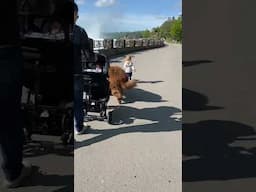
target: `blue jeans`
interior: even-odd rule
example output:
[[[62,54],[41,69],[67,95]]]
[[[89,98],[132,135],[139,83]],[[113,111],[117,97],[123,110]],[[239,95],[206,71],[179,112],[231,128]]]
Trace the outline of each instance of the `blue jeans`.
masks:
[[[82,130],[83,128],[84,114],[83,97],[83,81],[82,76],[74,76],[74,127],[78,132]]]
[[[9,180],[14,180],[20,175],[22,167],[23,153],[24,136],[22,124],[21,101],[22,88],[23,68],[23,61],[21,52],[20,48],[0,48],[0,85],[1,89],[0,96],[0,150],[2,157],[2,166],[4,173],[5,177]]]

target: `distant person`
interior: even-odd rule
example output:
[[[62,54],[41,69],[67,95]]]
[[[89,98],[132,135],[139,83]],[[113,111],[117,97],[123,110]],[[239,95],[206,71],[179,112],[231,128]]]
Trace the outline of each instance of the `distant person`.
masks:
[[[127,55],[125,58],[123,67],[127,76],[128,79],[131,80],[133,72],[135,72],[135,68],[134,64],[132,60],[132,56],[131,55]]]
[[[31,166],[23,162],[23,155],[24,135],[22,123],[21,102],[22,89],[23,71],[23,61],[21,49],[19,45],[19,32],[17,28],[18,17],[17,14],[17,0],[10,1],[0,1],[0,23],[2,27],[1,29],[0,42],[0,85],[1,89],[0,98],[0,139],[0,153],[2,161],[1,165],[4,174],[4,178],[0,180],[1,185],[7,188],[13,188],[22,185],[23,183],[31,173]]]

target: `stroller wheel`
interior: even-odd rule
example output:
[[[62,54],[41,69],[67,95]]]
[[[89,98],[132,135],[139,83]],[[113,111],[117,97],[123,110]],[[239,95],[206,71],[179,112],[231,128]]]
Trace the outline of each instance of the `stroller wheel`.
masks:
[[[108,112],[108,114],[107,119],[109,124],[112,124],[112,112]]]
[[[69,109],[62,115],[61,124],[62,134],[61,139],[63,143],[63,144],[67,144],[69,143],[71,139],[70,138],[72,134],[72,129],[73,131],[72,126],[73,124],[72,111],[73,110]]]
[[[69,133],[68,144],[72,144],[70,145],[74,144],[74,134],[72,132],[70,135]]]
[[[71,145],[74,144],[74,135],[71,133],[66,133],[68,132],[64,133],[63,133],[61,137],[61,140],[64,145],[71,144]]]
[[[31,134],[27,128],[23,128],[25,138],[25,142],[29,142],[32,141]]]
[[[61,127],[63,132],[72,130],[73,120],[72,115],[72,111],[73,110],[69,109],[63,113],[61,121]]]
[[[106,111],[101,111],[100,113],[100,117],[106,117]]]
[[[65,133],[63,135],[62,133],[61,140],[64,145],[66,145],[68,144],[69,135]]]

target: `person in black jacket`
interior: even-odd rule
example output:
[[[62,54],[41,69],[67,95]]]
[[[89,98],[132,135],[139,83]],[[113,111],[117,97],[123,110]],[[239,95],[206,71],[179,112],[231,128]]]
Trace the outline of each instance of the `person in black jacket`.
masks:
[[[1,179],[3,187],[11,188],[20,186],[31,173],[31,165],[26,165],[23,161],[23,153],[24,135],[22,125],[21,102],[23,72],[23,60],[19,43],[19,35],[16,5],[17,1],[13,0],[11,1],[1,1],[0,6],[0,23],[1,27],[0,42],[0,85],[1,89],[0,98],[0,116],[1,120],[0,131],[0,162],[2,162],[2,168],[4,175],[4,179]]]
[[[83,96],[83,88],[82,69],[82,53],[87,59],[93,52],[94,51],[90,49],[90,44],[88,36],[85,30],[81,27],[75,24],[79,16],[78,15],[78,7],[74,2],[74,23],[75,23],[73,27],[73,39],[74,56],[73,54],[74,60],[74,130],[75,134],[83,134],[89,127],[88,125],[84,123],[84,117]]]

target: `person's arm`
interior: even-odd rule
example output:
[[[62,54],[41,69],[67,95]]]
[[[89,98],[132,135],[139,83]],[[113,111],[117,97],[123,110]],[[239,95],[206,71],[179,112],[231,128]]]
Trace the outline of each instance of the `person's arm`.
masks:
[[[89,50],[90,50],[90,45],[89,38],[85,30],[81,28],[80,31],[81,29],[80,33],[81,31],[81,43],[82,49]]]
[[[89,58],[94,59],[93,43],[93,40],[89,38],[85,30],[81,28],[81,47],[85,54],[86,53],[88,57]]]
[[[126,68],[127,68],[127,62],[125,60],[123,67]]]
[[[131,66],[133,71],[135,72],[136,71],[134,63],[132,61]]]

